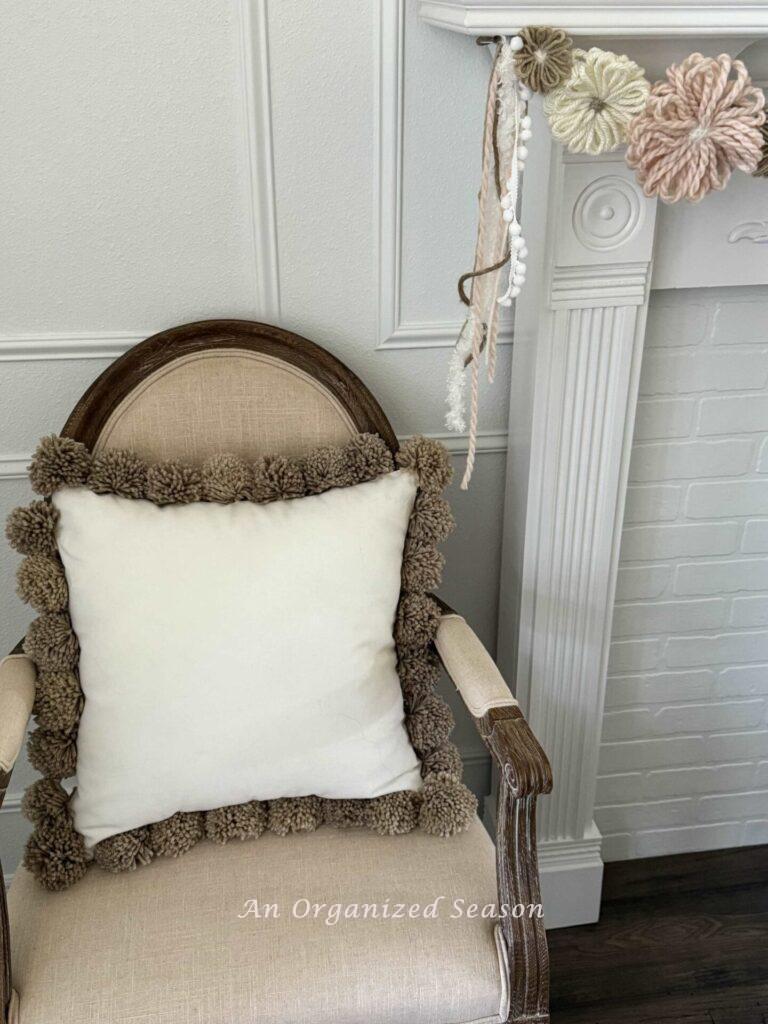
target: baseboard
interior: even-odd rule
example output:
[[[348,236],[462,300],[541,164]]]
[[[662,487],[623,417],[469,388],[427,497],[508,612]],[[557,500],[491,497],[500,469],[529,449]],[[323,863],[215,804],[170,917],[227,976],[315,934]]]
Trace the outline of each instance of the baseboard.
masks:
[[[538,843],[538,854],[544,917],[547,929],[553,929],[593,923],[599,919],[603,871],[603,862],[600,855],[601,839],[599,831],[593,823],[587,836],[580,840],[563,840]]]

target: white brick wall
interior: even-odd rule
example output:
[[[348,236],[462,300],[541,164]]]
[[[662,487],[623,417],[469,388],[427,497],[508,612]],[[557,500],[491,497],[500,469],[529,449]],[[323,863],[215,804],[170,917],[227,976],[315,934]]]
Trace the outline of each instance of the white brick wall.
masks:
[[[653,293],[650,307],[619,568],[595,818],[604,836],[604,857],[609,860],[768,842],[768,289],[732,289]]]

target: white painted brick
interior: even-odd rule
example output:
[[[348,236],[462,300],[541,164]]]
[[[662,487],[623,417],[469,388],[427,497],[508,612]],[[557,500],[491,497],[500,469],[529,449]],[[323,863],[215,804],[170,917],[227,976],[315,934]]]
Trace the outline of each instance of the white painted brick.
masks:
[[[621,562],[643,560],[654,561],[675,557],[687,557],[701,555],[729,554],[735,551],[738,539],[739,524],[735,523],[708,523],[704,524],[679,524],[659,526],[640,526],[626,528],[622,533]]]
[[[696,407],[696,400],[692,398],[685,399],[655,399],[638,401],[634,430],[634,442],[670,438],[688,437],[691,433]]]
[[[635,834],[634,857],[650,857],[713,849],[725,849],[738,846],[740,842],[742,827],[737,821],[723,824],[704,825],[643,831]]]
[[[728,608],[727,602],[719,598],[702,600],[684,601],[652,601],[617,605],[614,610],[613,623],[613,635],[617,637],[628,636],[643,636],[648,634],[689,632],[694,630],[715,629],[725,624]]]
[[[716,678],[714,672],[707,669],[690,672],[673,672],[626,676],[608,676],[606,688],[606,708],[615,708],[635,704],[667,703],[677,701],[693,701],[713,697],[716,692]]]
[[[768,559],[735,559],[712,562],[687,563],[678,566],[675,572],[673,588],[675,595],[704,595],[734,593],[739,591],[762,590],[768,589]]]
[[[653,730],[657,733],[691,733],[708,732],[726,729],[745,729],[758,726],[763,721],[765,710],[765,702],[759,699],[742,701],[719,701],[707,704],[673,706],[659,710],[653,718]]]
[[[756,627],[768,625],[768,595],[748,597],[738,597],[733,600],[730,621],[731,626],[745,628]]]
[[[761,820],[750,821],[745,824],[742,845],[757,845],[768,844],[768,818]]]
[[[755,818],[768,815],[768,789],[754,792],[740,793],[732,793],[702,797],[699,804],[697,817],[704,822],[711,822],[750,818]]]
[[[614,611],[613,661],[607,682],[596,817],[603,828],[606,860],[768,842],[768,702],[768,301],[759,289],[715,289],[704,292],[661,293],[652,297],[647,328]]]
[[[731,440],[653,443],[637,445],[633,448],[628,479],[633,482],[643,482],[673,479],[696,479],[706,477],[739,476],[749,471],[754,461],[754,442],[748,439],[729,439]]]
[[[666,654],[666,662],[669,667],[676,668],[762,661],[768,660],[768,631],[720,634],[715,636],[673,637],[667,641]]]
[[[639,772],[633,772],[598,777],[596,792],[596,805],[636,802],[642,793],[643,781],[643,775]]]
[[[661,641],[654,639],[647,639],[642,641],[612,642],[610,649],[608,672],[614,674],[653,668],[657,664],[661,649]]]
[[[603,743],[600,751],[599,770],[603,775],[614,771],[625,772],[635,770],[702,763],[706,760],[709,740],[705,741],[703,737],[680,736],[671,738],[636,740],[632,741]],[[742,755],[724,755],[720,760],[734,761],[741,757],[751,756],[745,751]],[[764,739],[766,748],[764,752],[768,755],[768,737],[764,738],[762,733],[754,734]],[[752,734],[738,733],[733,735],[748,737]]]
[[[643,599],[651,599],[660,596],[666,589],[671,579],[672,569],[671,565],[656,565],[652,566],[620,567],[617,574],[616,601]]]
[[[749,762],[728,765],[685,767],[652,771],[645,776],[642,787],[644,795],[651,799],[712,793],[720,791],[729,792],[747,788],[751,785],[754,773],[754,766]]]
[[[739,696],[768,695],[768,664],[759,664],[757,665],[733,666],[720,672],[716,685],[718,695],[728,697]]]
[[[634,740],[652,734],[653,714],[645,708],[634,708],[614,711],[605,711],[603,719],[602,741],[611,741],[627,739]]]
[[[749,553],[764,552],[768,552],[768,519],[758,519],[748,521],[745,525],[742,543],[742,550]]]
[[[763,388],[768,380],[768,351],[741,350],[719,351],[715,349],[701,348],[684,352],[649,351],[644,354],[641,373],[640,394],[644,396],[688,394],[703,391],[759,390]]]
[[[685,297],[673,294],[660,300],[657,293],[651,297],[648,311],[645,338],[645,347],[689,346],[700,344],[706,337],[711,316],[709,302],[692,302],[687,294]]]
[[[650,802],[625,805],[611,805],[595,808],[595,820],[600,830],[609,833],[632,831],[655,826],[678,826],[692,821],[694,804],[692,799],[678,799],[674,800]]]
[[[768,756],[768,731],[741,732],[708,736],[706,743],[709,762],[731,762],[753,757],[757,758]]]
[[[624,519],[624,523],[670,521],[676,519],[680,503],[682,487],[673,485],[653,485],[649,486],[630,486],[627,490]]]
[[[704,398],[701,402],[697,432],[701,435],[721,435],[754,432],[766,432],[768,428],[768,395],[740,395]]]
[[[726,301],[719,304],[712,326],[712,339],[715,344],[751,343],[760,344],[768,342],[768,330],[766,326],[766,305],[764,301]]]
[[[696,519],[709,519],[733,516],[763,515],[768,508],[768,480],[739,480],[730,482],[697,482],[689,485],[685,506],[685,516]]]

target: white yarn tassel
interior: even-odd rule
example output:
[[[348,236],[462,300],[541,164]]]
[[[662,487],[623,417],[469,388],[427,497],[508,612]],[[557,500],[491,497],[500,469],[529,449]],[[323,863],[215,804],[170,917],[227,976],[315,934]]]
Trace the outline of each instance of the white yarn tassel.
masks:
[[[479,214],[469,314],[463,326],[450,360],[448,376],[446,426],[453,431],[462,432],[467,429],[465,399],[467,369],[471,369],[468,455],[461,488],[467,490],[474,466],[477,440],[480,378],[479,367],[484,348],[489,382],[495,378],[499,305],[510,305],[525,278],[525,245],[517,218],[519,178],[527,153],[523,142],[530,137],[530,121],[525,110],[531,94],[516,77],[514,55],[523,42],[517,37],[502,43],[496,53],[488,89],[484,130],[482,175],[479,200]],[[499,278],[508,247],[511,254],[507,291],[498,299]],[[500,178],[507,190],[501,205],[497,187]]]

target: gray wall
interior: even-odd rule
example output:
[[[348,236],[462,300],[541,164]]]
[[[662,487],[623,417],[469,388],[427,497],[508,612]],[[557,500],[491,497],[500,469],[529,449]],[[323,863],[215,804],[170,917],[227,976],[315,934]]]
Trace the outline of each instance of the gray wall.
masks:
[[[283,0],[268,5],[264,35],[261,0],[136,0],[128,5],[82,0],[7,0],[0,15],[0,57],[8,99],[0,128],[8,173],[0,198],[3,245],[0,254],[0,517],[32,496],[20,472],[40,436],[60,428],[74,402],[118,350],[157,330],[193,319],[219,316],[274,317],[275,276],[281,297],[280,322],[328,347],[367,382],[389,413],[398,433],[443,433],[444,368],[462,314],[454,291],[457,272],[471,264],[487,54],[466,49],[466,41],[416,24],[414,3]],[[483,396],[482,450],[469,496],[453,490],[459,528],[448,544],[444,597],[465,613],[490,645],[494,640],[510,346],[502,348],[497,385]],[[0,643],[8,651],[23,634],[29,615],[14,595],[15,556],[2,544],[0,556]],[[17,799],[32,774],[22,758],[0,818],[0,853],[7,873],[17,864],[25,829]],[[480,793],[488,788],[487,756],[466,714],[458,708],[457,741],[467,761],[468,780]]]

